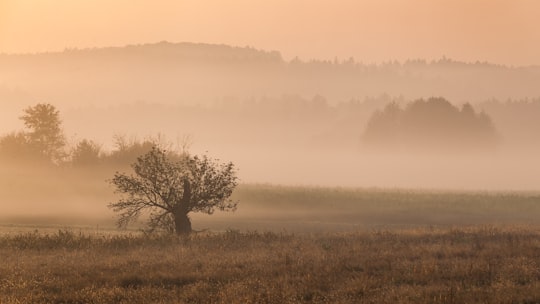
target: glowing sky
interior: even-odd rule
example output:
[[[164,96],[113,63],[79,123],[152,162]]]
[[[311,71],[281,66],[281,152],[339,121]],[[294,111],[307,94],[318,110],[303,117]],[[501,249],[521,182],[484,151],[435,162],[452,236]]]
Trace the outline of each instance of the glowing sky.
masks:
[[[443,56],[465,61],[485,61],[514,65],[540,64],[540,1],[534,0],[283,0],[0,0],[0,52],[35,52],[61,50],[67,47],[87,47],[118,46],[159,41],[221,43],[281,51],[286,59],[294,57],[332,59],[336,56],[345,59],[353,55],[357,61],[376,62],[414,58],[438,59]]]

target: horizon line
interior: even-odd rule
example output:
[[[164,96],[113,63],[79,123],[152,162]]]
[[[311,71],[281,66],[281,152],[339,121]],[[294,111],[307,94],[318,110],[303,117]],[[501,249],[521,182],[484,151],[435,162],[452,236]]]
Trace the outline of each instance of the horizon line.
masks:
[[[405,65],[408,63],[420,62],[427,65],[441,63],[447,63],[471,65],[481,65],[514,69],[517,68],[540,68],[539,64],[518,65],[497,63],[484,60],[469,61],[454,59],[443,54],[438,59],[416,58],[409,58],[405,60],[390,59],[377,62],[376,61],[366,62],[356,59],[353,55],[346,58],[341,58],[335,55],[333,59],[312,58],[308,59],[297,56],[293,56],[289,59],[284,59],[281,51],[277,50],[257,48],[257,47],[250,45],[241,46],[222,43],[198,42],[184,41],[174,42],[166,40],[161,40],[156,42],[148,42],[132,43],[120,45],[98,46],[72,47],[65,47],[61,50],[59,49],[33,52],[29,51],[25,52],[7,52],[1,51],[0,56],[32,56],[43,55],[60,54],[72,52],[78,52],[136,47],[152,46],[161,44],[180,45],[190,45],[219,46],[237,49],[250,49],[267,53],[277,53],[282,60],[286,63],[291,63],[297,61],[304,63],[317,62],[336,62],[342,64],[352,59],[355,64],[367,66],[382,66],[394,64]]]

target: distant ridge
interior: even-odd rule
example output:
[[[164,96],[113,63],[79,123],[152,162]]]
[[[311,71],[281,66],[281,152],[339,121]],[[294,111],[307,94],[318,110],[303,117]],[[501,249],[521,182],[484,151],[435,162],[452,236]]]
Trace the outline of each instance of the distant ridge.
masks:
[[[155,43],[133,44],[124,46],[85,48],[67,48],[62,51],[37,53],[11,54],[0,54],[3,57],[55,56],[55,57],[64,55],[73,56],[81,56],[93,54],[100,55],[108,54],[112,56],[117,55],[161,56],[166,57],[174,57],[189,60],[210,60],[233,61],[258,61],[281,62],[283,61],[281,53],[277,51],[271,51],[259,50],[249,46],[243,47],[238,47],[221,44],[198,43],[184,42],[174,43],[165,41]]]
[[[38,100],[54,101],[58,104],[86,103],[105,104],[128,103],[141,100],[171,104],[176,104],[180,102],[209,104],[226,98],[239,100],[296,95],[308,98],[319,95],[333,103],[384,95],[402,97],[407,100],[440,96],[459,104],[467,102],[476,103],[495,98],[501,100],[535,98],[540,97],[540,67],[510,67],[484,62],[466,63],[444,57],[431,61],[419,59],[402,62],[390,61],[378,64],[366,64],[351,58],[344,60],[304,60],[300,58],[284,60],[280,52],[217,44],[180,42],[180,43],[163,42],[111,47],[76,49],[45,53],[0,55],[0,97],[15,102]]]
[[[335,63],[337,62],[325,59],[316,59],[306,60],[302,58],[295,57],[290,60],[284,60],[282,54],[276,50],[264,50],[249,46],[242,47],[223,44],[184,42],[177,42],[162,41],[154,43],[130,44],[122,46],[90,47],[88,48],[66,48],[62,51],[41,52],[31,53],[0,53],[0,57],[13,57],[42,56],[47,55],[52,56],[56,56],[64,54],[75,55],[85,55],[95,53],[103,54],[107,53],[112,54],[119,54],[173,56],[192,60],[197,59],[210,60],[208,59],[246,61],[261,61],[290,63],[295,62]],[[360,57],[360,62],[354,62],[354,59],[350,58],[340,60],[339,58],[337,63],[344,64],[353,62],[357,65],[362,66],[400,66],[404,67],[419,66],[452,66],[457,67],[478,66],[498,68],[527,68],[540,69],[538,65],[513,66],[483,61],[468,62],[456,60],[442,56],[441,58],[433,60],[427,60],[418,58],[406,60],[402,62],[389,60],[378,63],[363,63]]]

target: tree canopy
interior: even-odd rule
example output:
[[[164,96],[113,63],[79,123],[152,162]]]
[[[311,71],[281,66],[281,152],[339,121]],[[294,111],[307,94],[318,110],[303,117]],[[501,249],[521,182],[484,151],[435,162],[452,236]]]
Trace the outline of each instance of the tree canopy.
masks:
[[[76,146],[72,149],[71,154],[71,162],[74,166],[83,167],[92,166],[98,164],[100,161],[101,150],[101,146],[95,142],[91,140],[84,139],[79,141]]]
[[[154,145],[149,152],[139,157],[132,167],[134,174],[116,173],[110,183],[116,187],[116,192],[123,196],[116,202],[111,203],[109,207],[119,214],[118,225],[124,227],[144,213],[149,217],[147,222],[149,230],[162,229],[179,234],[189,233],[192,229],[189,213],[194,212],[200,212],[211,214],[216,210],[227,211],[235,211],[238,202],[229,199],[237,183],[236,171],[233,163],[221,163],[206,156],[192,156],[186,153],[181,154],[171,153]]]
[[[369,145],[381,147],[396,148],[448,149],[453,150],[457,149],[484,148],[491,147],[496,143],[498,135],[489,116],[482,112],[476,113],[472,106],[466,102],[460,109],[443,98],[430,98],[426,100],[420,99],[408,104],[403,109],[398,103],[390,103],[381,111],[375,112],[368,122],[363,138],[364,142]]]
[[[54,162],[60,161],[65,155],[64,148],[66,144],[66,140],[61,126],[61,122],[58,110],[53,105],[45,103],[40,103],[34,106],[24,109],[24,115],[20,117],[28,131],[29,132],[25,132],[27,143],[31,149],[35,151],[38,155]]]

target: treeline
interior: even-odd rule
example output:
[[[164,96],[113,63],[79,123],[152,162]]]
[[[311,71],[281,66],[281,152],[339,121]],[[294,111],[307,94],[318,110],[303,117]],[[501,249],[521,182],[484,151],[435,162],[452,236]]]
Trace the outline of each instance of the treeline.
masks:
[[[59,111],[52,104],[41,103],[24,109],[24,114],[20,118],[24,123],[26,129],[9,133],[0,137],[0,161],[8,163],[64,167],[76,167],[81,168],[94,167],[102,165],[114,169],[120,169],[128,166],[140,156],[151,150],[153,146],[165,144],[158,138],[150,138],[142,140],[129,139],[124,136],[114,136],[114,147],[111,151],[104,150],[100,144],[90,139],[83,139],[69,145],[63,130]]]
[[[145,153],[155,143],[165,144],[163,138],[149,138],[155,134],[161,134],[165,137],[176,138],[180,135],[189,135],[206,150],[241,154],[245,148],[273,151],[271,149],[311,149],[354,150],[361,146],[385,148],[408,147],[418,148],[435,147],[448,150],[459,148],[467,151],[472,148],[493,149],[498,146],[515,145],[523,148],[538,145],[537,135],[540,130],[540,99],[505,102],[491,101],[473,106],[467,103],[458,106],[443,98],[411,101],[386,95],[341,103],[332,104],[320,95],[307,99],[294,94],[280,98],[266,98],[242,100],[225,99],[211,106],[171,105],[141,103],[103,108],[84,108],[68,110],[63,123],[57,109],[51,105],[44,104],[28,107],[21,118],[26,129],[1,135],[0,140],[0,158],[4,160],[44,160],[49,163],[76,166],[86,166],[100,164],[108,166],[124,166],[133,162],[137,156]],[[82,139],[68,139],[63,131],[65,125],[70,133],[78,133]],[[118,135],[110,137],[114,134],[136,134],[149,137],[143,140]]]
[[[174,137],[179,131],[192,134],[196,139],[203,142],[240,147],[247,145],[263,147],[267,146],[310,147],[331,147],[351,149],[366,142],[361,140],[370,120],[376,111],[383,111],[386,106],[393,103],[404,110],[413,100],[385,95],[336,103],[318,95],[308,98],[297,95],[285,95],[279,98],[270,97],[241,99],[233,98],[224,98],[214,104],[205,106],[181,105],[170,105],[147,103],[136,103],[120,106],[96,107],[83,107],[69,111],[69,125],[76,125],[78,132],[86,132],[87,136],[101,132],[101,140],[108,140],[110,130],[118,130],[118,121],[123,120],[120,133],[137,134],[155,134],[161,132]],[[466,105],[467,112],[474,112],[475,122],[481,121],[481,117],[491,120],[491,124],[497,131],[500,144],[534,145],[540,128],[540,97],[539,99],[504,101],[491,101]],[[478,128],[459,119],[447,121],[448,129],[466,129],[468,133],[474,134]],[[446,98],[446,113],[452,117],[457,116],[466,103],[457,103]],[[441,114],[436,112],[423,114],[427,120]],[[93,121],[100,119],[100,126],[92,126]],[[435,130],[429,124],[422,128],[428,130]],[[461,138],[469,138],[470,134],[463,134]]]
[[[7,66],[11,63],[17,65],[19,60],[33,59],[31,63],[41,64],[46,61],[55,61],[67,63],[73,60],[82,60],[82,63],[90,63],[86,60],[100,59],[114,61],[121,60],[125,63],[136,59],[147,58],[149,63],[157,61],[166,61],[171,60],[177,63],[186,62],[231,63],[263,63],[286,64],[309,67],[326,67],[353,68],[366,71],[386,71],[402,69],[433,68],[482,68],[516,70],[528,70],[533,71],[539,68],[534,66],[513,68],[484,61],[464,62],[445,57],[436,60],[414,59],[409,59],[403,62],[392,60],[379,63],[365,63],[354,58],[312,59],[306,60],[296,57],[288,61],[284,59],[279,51],[266,51],[249,46],[243,47],[236,47],[223,44],[191,43],[187,42],[175,43],[162,41],[157,43],[129,45],[122,47],[80,48],[67,48],[62,52],[55,52],[20,54],[0,54],[0,63]]]
[[[324,60],[320,59],[308,60],[297,58],[285,60],[279,52],[259,50],[249,47],[233,47],[225,45],[162,42],[156,44],[134,45],[125,47],[72,50],[54,53],[15,55],[0,55],[0,98],[17,93],[18,98],[29,96],[43,100],[55,100],[58,106],[70,105],[75,100],[84,104],[113,104],[130,103],[137,100],[174,104],[180,102],[209,103],[224,96],[241,98],[289,95],[313,96],[318,94],[336,102],[369,96],[377,96],[385,92],[392,96],[402,96],[409,101],[426,96],[444,96],[450,100],[461,103],[468,101],[476,103],[493,97],[502,100],[509,98],[531,98],[540,96],[540,67],[510,67],[491,64],[484,62],[466,63],[444,58],[435,61],[413,60],[402,62],[391,61],[375,64],[361,62],[353,58]],[[15,87],[21,92],[11,92]]]

